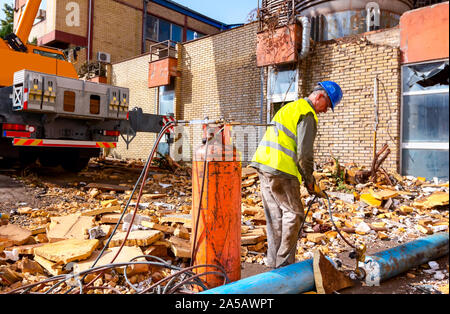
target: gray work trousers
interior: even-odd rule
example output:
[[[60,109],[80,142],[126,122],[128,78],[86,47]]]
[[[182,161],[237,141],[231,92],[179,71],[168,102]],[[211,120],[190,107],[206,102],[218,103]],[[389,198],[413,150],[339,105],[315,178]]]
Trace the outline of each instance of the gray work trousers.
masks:
[[[260,189],[266,218],[267,238],[268,245],[266,266],[277,268],[285,266],[294,263],[300,226],[304,218],[304,211],[300,196],[300,184],[297,178],[289,179],[258,170],[260,181]]]

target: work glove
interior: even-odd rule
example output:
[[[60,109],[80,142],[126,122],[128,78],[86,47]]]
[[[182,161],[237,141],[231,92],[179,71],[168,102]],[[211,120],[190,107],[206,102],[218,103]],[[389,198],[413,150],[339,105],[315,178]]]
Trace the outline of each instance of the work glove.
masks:
[[[326,198],[326,193],[315,183],[317,182],[314,182],[307,186],[307,189],[310,195],[311,194],[315,195],[318,197],[322,198]]]

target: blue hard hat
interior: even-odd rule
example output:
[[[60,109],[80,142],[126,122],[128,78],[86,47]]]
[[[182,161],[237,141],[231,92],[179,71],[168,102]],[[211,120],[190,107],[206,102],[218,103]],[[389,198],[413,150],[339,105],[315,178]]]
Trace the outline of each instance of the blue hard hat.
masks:
[[[338,84],[332,81],[325,81],[318,83],[326,92],[332,104],[332,110],[334,111],[335,106],[339,104],[342,99],[343,95],[343,94],[342,90]]]

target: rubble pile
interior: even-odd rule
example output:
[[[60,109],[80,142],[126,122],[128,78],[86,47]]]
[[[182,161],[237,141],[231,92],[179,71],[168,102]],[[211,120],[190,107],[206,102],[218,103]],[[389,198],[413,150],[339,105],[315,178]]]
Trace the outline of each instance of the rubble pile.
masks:
[[[188,165],[181,165],[169,159],[152,166],[133,221],[139,188],[130,200],[136,180],[145,165],[140,161],[102,160],[96,159],[91,161],[88,169],[79,174],[85,179],[64,186],[42,182],[32,175],[21,179],[28,186],[34,188],[42,206],[34,208],[23,202],[9,212],[9,219],[1,219],[0,230],[0,291],[4,293],[33,283],[44,282],[33,287],[30,292],[41,293],[54,289],[53,293],[63,293],[80,284],[68,281],[54,288],[54,281],[44,281],[56,276],[78,273],[89,270],[93,263],[97,266],[134,261],[152,260],[151,256],[159,258],[179,267],[188,267],[190,262],[192,225],[191,214],[192,195],[190,169]],[[448,232],[449,220],[449,183],[428,182],[423,178],[403,177],[394,172],[381,171],[376,177],[358,176],[366,170],[353,164],[342,166],[334,161],[314,172],[315,180],[330,197],[332,218],[326,200],[319,199],[311,205],[298,245],[296,257],[298,261],[312,258],[315,250],[319,249],[323,254],[336,259],[352,250],[341,238],[333,227],[333,222],[347,240],[365,243],[370,254],[434,233]],[[260,196],[258,175],[253,168],[242,168],[241,262],[263,264],[267,248],[264,211]],[[111,268],[100,274],[88,273],[83,279],[85,284],[95,281],[84,293],[136,293],[140,288],[158,281],[172,274],[174,270],[143,264]],[[428,273],[433,281],[421,283],[411,288],[422,289],[429,284],[435,291],[448,291],[448,269],[441,269],[433,263],[407,272],[411,278],[418,272]],[[306,213],[313,198],[302,186],[301,193]]]

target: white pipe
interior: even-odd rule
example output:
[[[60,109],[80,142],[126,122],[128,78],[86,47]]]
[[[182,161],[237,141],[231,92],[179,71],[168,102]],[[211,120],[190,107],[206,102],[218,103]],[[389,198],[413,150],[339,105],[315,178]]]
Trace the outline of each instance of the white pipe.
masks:
[[[304,58],[309,52],[310,48],[310,42],[311,24],[309,18],[305,16],[302,16],[297,18],[298,21],[301,22],[302,26],[302,48],[299,57],[300,60]]]

